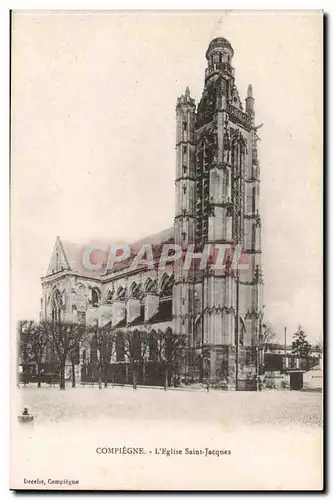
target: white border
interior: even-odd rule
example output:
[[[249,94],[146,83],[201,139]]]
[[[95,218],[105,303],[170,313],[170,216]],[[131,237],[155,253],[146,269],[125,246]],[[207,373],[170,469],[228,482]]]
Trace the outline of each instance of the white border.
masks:
[[[204,2],[183,0],[161,0],[157,6],[155,2],[147,1],[135,2],[135,0],[101,1],[52,1],[44,0],[27,2],[19,0],[10,2],[3,2],[0,9],[1,17],[0,31],[2,40],[0,45],[1,77],[2,119],[1,138],[2,146],[0,150],[2,155],[0,174],[0,229],[2,236],[0,248],[0,260],[2,265],[0,293],[1,315],[1,353],[2,357],[0,365],[1,369],[2,406],[0,411],[1,419],[1,447],[0,486],[1,498],[8,498],[14,494],[8,491],[9,483],[9,370],[9,254],[9,145],[9,9],[17,10],[22,9],[35,10],[39,9],[58,10],[127,10],[223,10],[227,9],[238,10],[316,10],[323,9],[329,15],[332,11],[331,7],[332,1],[325,0],[319,5],[317,1],[311,0],[300,2],[295,0],[263,1],[254,1],[249,3],[244,0],[232,0],[218,1],[208,0]],[[328,175],[332,167],[329,155],[326,159],[326,180],[329,185],[327,194],[327,230],[327,259],[329,255],[329,250],[333,244],[333,217],[332,196],[328,196],[332,191],[333,174]],[[327,54],[332,55],[332,42],[328,35],[330,19],[326,19]],[[326,101],[327,127],[331,116],[332,106],[330,99]],[[332,354],[333,350],[331,345],[327,354],[326,362],[328,366],[332,363]],[[327,306],[327,316],[333,305],[332,292],[328,297]],[[326,68],[327,74],[327,92],[329,89],[328,82],[331,82],[331,64]],[[327,146],[333,143],[331,128],[327,134]],[[331,370],[327,381],[326,387],[333,387]],[[329,455],[328,460],[331,464],[331,437],[325,429],[329,438]],[[326,269],[326,278],[331,278],[332,267]],[[327,320],[326,345],[328,341],[330,323]],[[30,495],[31,499],[41,495]]]

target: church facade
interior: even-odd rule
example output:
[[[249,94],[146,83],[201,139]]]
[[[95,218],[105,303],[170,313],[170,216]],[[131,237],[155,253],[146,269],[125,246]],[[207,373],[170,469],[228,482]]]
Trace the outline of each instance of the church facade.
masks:
[[[225,38],[215,38],[209,45],[206,54],[207,63],[201,100],[197,106],[188,88],[176,103],[176,207],[173,227],[130,246],[134,256],[143,243],[152,245],[155,259],[159,257],[163,243],[174,243],[184,248],[195,247],[198,253],[209,247],[241,245],[247,269],[234,269],[227,263],[222,273],[209,263],[203,270],[193,265],[187,270],[180,259],[166,270],[131,269],[129,263],[123,262],[109,270],[90,271],[82,265],[83,246],[72,244],[57,238],[47,273],[42,279],[41,319],[82,322],[87,325],[111,323],[118,331],[169,331],[186,338],[187,354],[184,371],[187,377],[195,379],[199,360],[209,381],[222,382],[227,389],[256,389],[260,367],[259,350],[261,339],[262,309],[261,222],[259,209],[260,187],[260,172],[257,147],[258,139],[251,84],[243,106],[235,82],[233,63],[234,50]]]

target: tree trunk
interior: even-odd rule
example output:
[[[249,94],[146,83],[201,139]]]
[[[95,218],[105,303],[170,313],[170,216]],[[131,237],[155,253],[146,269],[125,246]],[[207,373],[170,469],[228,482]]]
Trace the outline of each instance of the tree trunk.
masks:
[[[75,365],[73,361],[72,364],[72,388],[75,388],[76,386],[75,371]]]
[[[65,367],[63,366],[61,366],[60,371],[60,390],[65,390]]]
[[[168,388],[168,365],[166,362],[165,367],[165,375],[164,386],[165,392]]]
[[[98,387],[100,391],[102,388],[102,368],[99,364],[98,371]]]
[[[37,366],[38,382],[37,387],[40,388],[41,386],[41,372],[40,365],[38,362]]]
[[[108,386],[108,364],[106,364],[106,366],[104,368],[104,387],[107,388]]]
[[[133,383],[133,389],[135,389],[136,391],[137,387],[136,372],[136,366],[134,361],[132,365],[133,367],[132,371]]]

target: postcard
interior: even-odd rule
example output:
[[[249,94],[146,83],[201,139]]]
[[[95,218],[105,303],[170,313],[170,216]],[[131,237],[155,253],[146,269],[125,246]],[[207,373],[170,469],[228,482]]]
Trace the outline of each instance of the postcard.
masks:
[[[13,490],[190,491],[321,491],[323,487],[323,287],[322,264],[323,226],[323,11],[124,11],[16,10],[11,15],[11,444],[10,486]]]

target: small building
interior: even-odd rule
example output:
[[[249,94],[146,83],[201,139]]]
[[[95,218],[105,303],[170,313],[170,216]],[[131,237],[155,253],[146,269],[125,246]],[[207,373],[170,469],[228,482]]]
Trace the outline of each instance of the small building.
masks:
[[[319,364],[315,366],[310,370],[304,373],[303,376],[303,390],[314,391],[322,391],[323,387],[323,371],[322,360],[321,358]]]
[[[308,357],[303,357],[293,354],[291,346],[284,346],[281,344],[272,344],[266,345],[263,360],[263,371],[265,375],[265,386],[268,388],[290,388],[290,390],[305,390],[311,387],[315,387],[319,389],[322,384],[321,358],[316,350],[312,349]]]

